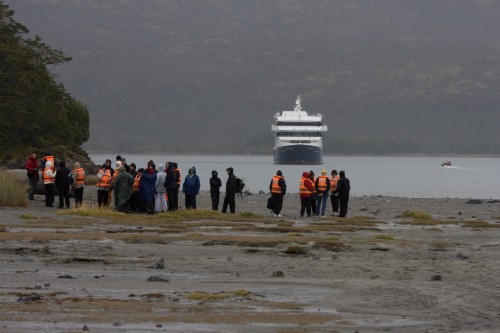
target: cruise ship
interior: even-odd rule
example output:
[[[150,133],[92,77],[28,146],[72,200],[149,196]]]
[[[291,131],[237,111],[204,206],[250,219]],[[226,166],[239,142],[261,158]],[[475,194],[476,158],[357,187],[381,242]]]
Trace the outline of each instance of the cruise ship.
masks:
[[[309,115],[306,111],[302,110],[301,101],[301,96],[298,94],[293,111],[284,111],[280,114],[279,112],[274,115],[274,122],[271,128],[275,133],[274,164],[291,164],[302,165],[300,164],[315,165],[322,164],[322,133],[327,131],[327,126],[322,124],[322,120],[323,116],[321,114],[313,115]]]

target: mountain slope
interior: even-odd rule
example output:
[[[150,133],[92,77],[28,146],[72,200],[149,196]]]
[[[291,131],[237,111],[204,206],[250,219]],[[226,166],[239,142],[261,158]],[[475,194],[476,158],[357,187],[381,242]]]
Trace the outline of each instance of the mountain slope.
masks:
[[[91,138],[86,147],[90,149],[128,151],[154,150],[188,152],[205,152],[272,153],[273,141],[270,126],[273,114],[291,106],[297,93],[302,93],[306,111],[324,114],[329,130],[324,139],[325,152],[334,153],[500,153],[498,125],[500,121],[498,88],[500,75],[499,3],[488,1],[444,0],[438,1],[381,0],[375,1],[298,1],[216,1],[149,0],[140,2],[129,0],[32,0],[28,1],[7,1],[16,12],[16,17],[51,45],[74,57],[71,65],[59,66],[57,73],[67,88],[87,105],[91,113]]]

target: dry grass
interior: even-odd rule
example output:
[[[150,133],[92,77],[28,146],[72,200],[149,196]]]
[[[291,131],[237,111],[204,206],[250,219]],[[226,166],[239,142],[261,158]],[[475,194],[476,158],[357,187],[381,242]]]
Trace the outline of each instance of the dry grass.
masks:
[[[28,203],[27,185],[21,183],[15,179],[11,175],[4,171],[0,171],[0,206],[21,207],[26,207]]]
[[[451,220],[447,221],[431,219],[425,220],[420,220],[416,219],[418,220],[409,221],[405,221],[399,222],[400,224],[409,225],[423,225],[427,226],[436,225],[443,225],[458,224],[459,222],[455,220]]]
[[[197,300],[212,301],[228,299],[237,297],[238,298],[250,298],[251,293],[243,289],[239,289],[231,292],[223,292],[225,291],[212,293],[204,292],[194,292],[187,294],[187,298],[191,300]]]
[[[478,228],[500,228],[500,224],[492,224],[487,222],[481,221],[465,221],[463,225],[463,227]]]
[[[381,235],[376,235],[375,237],[376,239],[389,240],[394,240],[395,238],[393,236],[384,234],[379,234]]]
[[[118,212],[108,207],[104,207],[100,208],[97,206],[84,203],[80,207],[63,210],[57,212],[57,215],[75,215],[82,216],[105,217],[122,217],[126,216],[126,214]]]
[[[31,214],[21,214],[19,217],[22,219],[37,219],[39,218]]]
[[[427,213],[420,211],[411,210],[407,210],[403,212],[402,215],[405,218],[412,218],[418,220],[428,220],[432,218],[432,216]]]

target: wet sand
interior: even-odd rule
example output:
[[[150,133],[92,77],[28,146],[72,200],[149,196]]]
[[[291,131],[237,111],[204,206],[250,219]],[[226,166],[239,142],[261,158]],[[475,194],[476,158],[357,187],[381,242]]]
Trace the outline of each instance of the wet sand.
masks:
[[[422,199],[383,197],[351,197],[348,219],[330,216],[330,207],[325,218],[299,218],[299,196],[287,195],[284,201],[283,218],[275,218],[265,207],[268,196],[255,194],[237,200],[237,215],[208,213],[174,216],[168,213],[153,216],[130,214],[117,217],[94,217],[57,214],[58,209],[45,207],[40,195],[25,208],[0,208],[0,282],[0,332],[9,332],[104,332],[496,332],[500,331],[500,202],[467,203],[466,199]],[[431,214],[430,220],[416,220],[401,216],[407,209]],[[198,209],[209,209],[211,200],[206,192],[198,196]],[[86,187],[84,200],[95,203],[95,189]]]

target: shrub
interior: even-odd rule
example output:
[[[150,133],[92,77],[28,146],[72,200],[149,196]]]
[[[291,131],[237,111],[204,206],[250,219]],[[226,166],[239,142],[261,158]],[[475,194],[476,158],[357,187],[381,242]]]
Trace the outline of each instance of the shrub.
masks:
[[[420,220],[425,220],[433,218],[428,214],[424,212],[419,211],[407,210],[408,211],[404,211],[402,215],[407,218],[412,218]]]
[[[21,206],[24,207],[28,205],[27,185],[19,182],[19,181],[12,177],[12,175],[4,171],[0,171],[0,206],[6,206],[17,207]]]
[[[37,219],[39,218],[35,216],[30,214],[21,214],[19,217],[22,219]]]
[[[84,202],[80,207],[71,209],[63,210],[57,212],[58,215],[76,215],[83,216],[106,217],[121,217],[125,216],[125,214],[114,210],[108,207],[104,207],[100,208],[94,205],[90,205]]]

